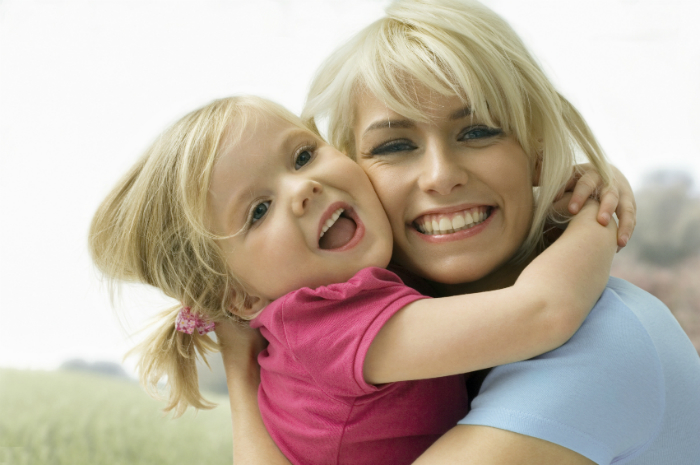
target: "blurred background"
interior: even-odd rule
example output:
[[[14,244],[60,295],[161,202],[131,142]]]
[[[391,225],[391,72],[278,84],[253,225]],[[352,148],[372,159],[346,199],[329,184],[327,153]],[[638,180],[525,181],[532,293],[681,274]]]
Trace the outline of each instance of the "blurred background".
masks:
[[[218,97],[251,92],[270,98],[299,113],[314,70],[334,48],[382,14],[387,0],[137,0],[0,0],[0,215],[4,219],[0,237],[0,411],[8,412],[11,387],[24,394],[62,382],[68,391],[80,392],[84,379],[53,378],[71,373],[107,372],[131,386],[134,361],[121,362],[124,353],[140,339],[136,332],[156,311],[173,304],[156,292],[137,286],[126,286],[113,302],[87,256],[86,238],[89,221],[99,202],[161,130],[187,112]],[[516,28],[559,88],[584,114],[612,161],[630,178],[639,206],[638,226],[630,245],[616,257],[613,274],[629,280],[660,297],[670,308],[700,350],[700,121],[700,2],[679,0],[485,0]],[[27,444],[26,432],[9,439],[7,426],[0,425],[0,450],[19,460],[18,443]],[[220,375],[202,381],[213,391],[222,389]],[[69,427],[54,426],[41,433],[52,437]],[[78,456],[96,448],[85,440]],[[95,431],[94,423],[85,420],[80,426]],[[121,463],[113,455],[106,463]],[[113,398],[96,398],[97,405]],[[170,436],[163,443],[178,442]]]

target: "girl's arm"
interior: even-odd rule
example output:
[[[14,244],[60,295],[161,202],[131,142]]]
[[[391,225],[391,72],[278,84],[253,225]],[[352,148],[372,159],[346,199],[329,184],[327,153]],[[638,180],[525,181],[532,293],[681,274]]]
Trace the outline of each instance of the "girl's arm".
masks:
[[[216,328],[217,338],[221,346],[221,351],[225,369],[231,409],[233,432],[233,452],[234,464],[239,465],[251,464],[290,465],[290,463],[278,449],[265,428],[258,408],[257,395],[260,378],[259,366],[257,362],[257,355],[264,348],[265,342],[258,331],[233,323],[217,323]]]
[[[567,341],[579,328],[605,288],[612,260],[617,247],[615,221],[603,227],[595,220],[598,204],[590,200],[573,219],[561,237],[527,266],[512,287],[494,291],[441,298],[417,300],[398,311],[382,328],[368,350],[363,368],[366,381],[375,384],[406,380],[432,378],[468,372],[530,358],[558,347]]]

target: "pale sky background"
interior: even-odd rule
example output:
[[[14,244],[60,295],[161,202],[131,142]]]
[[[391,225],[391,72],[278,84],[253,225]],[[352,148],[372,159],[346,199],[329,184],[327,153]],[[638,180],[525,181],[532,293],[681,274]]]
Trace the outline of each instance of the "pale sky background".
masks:
[[[242,93],[261,94],[300,112],[311,76],[324,57],[348,37],[383,14],[384,0],[182,0],[0,0],[0,213],[3,220],[0,235],[0,367],[52,369],[67,359],[118,361],[136,339],[127,335],[140,327],[146,317],[171,304],[157,293],[134,287],[126,288],[115,310],[86,252],[86,238],[89,221],[99,202],[161,130],[187,112],[215,98]],[[506,17],[527,42],[554,81],[586,117],[613,162],[624,171],[636,188],[646,173],[661,168],[684,170],[700,181],[700,4],[699,0],[490,0],[484,2]],[[115,314],[126,315],[123,328]]]

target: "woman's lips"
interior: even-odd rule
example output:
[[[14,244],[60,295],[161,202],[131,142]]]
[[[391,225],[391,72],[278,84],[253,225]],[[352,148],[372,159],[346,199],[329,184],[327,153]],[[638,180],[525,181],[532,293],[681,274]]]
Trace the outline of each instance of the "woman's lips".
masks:
[[[494,216],[498,211],[496,207],[488,206],[479,206],[453,212],[429,214],[418,217],[410,226],[420,238],[428,242],[444,242],[464,239],[464,238],[476,235],[486,228]]]
[[[488,218],[491,208],[487,206],[478,206],[453,212],[422,215],[413,222],[417,230],[422,233],[432,235],[449,234],[473,227],[484,221]]]

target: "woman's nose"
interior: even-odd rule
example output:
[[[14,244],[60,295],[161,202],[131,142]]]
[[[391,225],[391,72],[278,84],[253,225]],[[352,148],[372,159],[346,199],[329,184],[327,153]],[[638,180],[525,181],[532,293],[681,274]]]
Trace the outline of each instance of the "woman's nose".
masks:
[[[292,211],[297,216],[302,216],[305,212],[309,204],[316,195],[322,193],[323,189],[322,185],[317,181],[309,179],[300,179],[293,185],[292,202]]]
[[[423,157],[420,176],[418,182],[420,189],[429,193],[436,193],[440,195],[449,195],[455,188],[466,184],[468,180],[467,170],[460,164],[458,158],[462,155],[454,152],[442,144],[433,144],[427,146]]]

